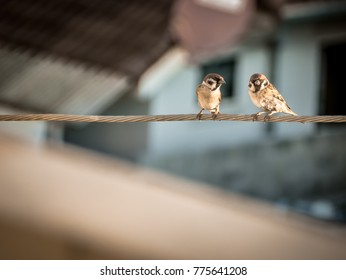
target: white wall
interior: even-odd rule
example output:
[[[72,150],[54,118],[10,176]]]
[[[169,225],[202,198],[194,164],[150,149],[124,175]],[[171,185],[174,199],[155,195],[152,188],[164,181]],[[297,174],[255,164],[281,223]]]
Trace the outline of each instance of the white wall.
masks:
[[[320,70],[320,59],[319,42],[313,36],[313,31],[306,27],[305,28],[292,30],[288,29],[284,30],[282,36],[279,46],[277,60],[277,65],[276,86],[281,92],[289,106],[299,115],[317,115],[318,111]],[[285,138],[305,135],[312,133],[314,129],[315,124],[285,123],[278,123],[276,126],[276,136]]]
[[[46,140],[47,132],[47,122],[39,121],[4,121],[0,123],[0,134],[3,133],[26,139],[31,141],[37,144],[42,144]],[[28,112],[17,111],[4,106],[0,106],[0,114],[3,115],[10,114],[8,115],[20,114],[24,114]]]

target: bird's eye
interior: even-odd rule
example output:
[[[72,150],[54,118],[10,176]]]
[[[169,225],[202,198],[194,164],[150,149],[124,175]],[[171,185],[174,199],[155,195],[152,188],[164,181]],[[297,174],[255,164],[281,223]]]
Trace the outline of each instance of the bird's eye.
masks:
[[[256,86],[260,85],[260,81],[258,80],[257,79],[254,83],[256,84],[254,85],[258,85]]]
[[[208,84],[211,85],[213,84],[213,81],[212,80],[208,80]]]

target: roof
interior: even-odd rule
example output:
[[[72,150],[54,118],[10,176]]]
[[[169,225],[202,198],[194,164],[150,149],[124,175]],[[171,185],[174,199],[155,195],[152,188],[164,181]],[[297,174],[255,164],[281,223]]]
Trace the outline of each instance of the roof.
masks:
[[[273,0],[269,1],[255,0],[247,0],[237,10],[233,7],[237,1],[214,1],[212,6],[210,1],[200,0],[193,1],[167,0],[119,0],[115,1],[109,0],[100,1],[88,0],[14,0],[10,1],[0,0],[1,4],[0,15],[0,43],[17,48],[29,50],[34,54],[38,52],[60,57],[114,72],[136,79],[151,65],[163,55],[172,45],[173,37],[182,37],[181,42],[189,41],[187,46],[194,44],[203,45],[203,40],[199,38],[199,30],[210,29],[219,30],[212,41],[216,41],[216,46],[228,43],[232,46],[246,30],[256,5],[258,10],[266,10],[272,13],[295,15],[303,12],[303,16],[308,13],[307,9],[313,9],[317,14],[320,10],[327,11],[340,11],[340,7],[345,8],[343,0],[326,1],[322,0]],[[228,32],[224,25],[238,26]],[[209,25],[205,25],[204,19],[207,14],[210,19]],[[182,7],[176,20],[176,6]],[[170,19],[171,9],[175,5],[173,20]],[[233,6],[229,11],[221,6]],[[218,4],[221,8],[217,9]]]
[[[138,77],[144,70],[161,56],[170,46],[170,39],[167,31],[170,9],[172,0],[119,0],[115,1],[109,0],[100,1],[88,0],[14,0],[12,1],[1,1],[0,18],[0,42],[18,48],[29,49],[32,53],[41,52],[62,57],[94,66],[104,68],[131,76]]]
[[[82,67],[67,63],[62,60],[57,60],[39,55],[33,57],[27,52],[19,53],[0,48],[0,99],[1,103],[21,111],[45,113],[86,114],[97,114],[107,107],[109,103],[113,102],[129,89],[130,85],[126,76],[113,73],[95,71],[95,69]]]
[[[131,89],[139,77],[171,47],[170,37],[167,31],[170,9],[172,0],[138,0],[116,1],[106,0],[97,2],[92,0],[22,0],[0,1],[0,103],[22,110],[47,113],[98,114],[123,94]]]
[[[320,19],[323,17],[338,17],[344,15],[346,11],[346,2],[343,0],[273,0],[267,1],[259,0],[258,3],[261,8],[275,14],[284,20],[301,19]]]
[[[200,59],[196,57],[208,56],[213,57],[221,50],[228,49],[236,44],[244,35],[247,32],[255,14],[255,0],[239,1],[227,1],[185,0],[177,0],[172,11],[171,31],[174,38],[186,49],[190,52],[191,56],[198,60]]]
[[[277,26],[281,23],[291,23],[303,20],[310,22],[313,20],[318,21],[325,19],[345,18],[346,6],[345,1],[341,0],[334,0],[330,1],[320,0],[272,0],[268,1],[258,0],[234,1],[230,0],[216,0],[212,1],[204,0],[176,0],[172,10],[172,17],[170,25],[172,36],[177,43],[188,50],[193,60],[201,61],[213,59],[219,55],[223,56],[228,54],[233,47],[237,47],[240,42],[248,42],[254,40],[257,45],[259,39],[266,41],[271,38],[275,34]]]

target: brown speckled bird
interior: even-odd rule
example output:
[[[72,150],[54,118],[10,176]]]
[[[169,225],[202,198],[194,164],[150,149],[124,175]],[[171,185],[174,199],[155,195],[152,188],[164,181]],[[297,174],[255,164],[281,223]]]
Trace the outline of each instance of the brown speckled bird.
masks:
[[[197,114],[196,118],[200,120],[204,110],[207,110],[211,112],[213,121],[216,118],[220,111],[221,97],[221,92],[220,88],[222,84],[226,84],[224,78],[220,75],[216,73],[210,73],[204,77],[202,83],[198,86],[196,90],[196,94],[198,99],[198,103],[201,109],[199,113]]]
[[[264,111],[262,111],[252,115],[253,120],[257,120],[258,116],[262,114],[267,113],[264,119],[265,121],[269,120],[271,116],[275,113],[285,113],[297,116],[296,112],[293,112],[277,89],[271,84],[265,75],[257,73],[254,73],[250,78],[248,86],[248,92],[252,101],[254,105]]]

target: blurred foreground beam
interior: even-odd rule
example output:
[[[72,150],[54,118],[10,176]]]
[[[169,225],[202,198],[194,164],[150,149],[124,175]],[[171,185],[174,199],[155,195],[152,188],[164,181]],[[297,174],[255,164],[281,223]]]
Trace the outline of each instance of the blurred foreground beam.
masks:
[[[206,185],[185,180],[115,160],[109,159],[74,148],[46,146],[40,147],[5,136],[0,134],[0,259],[7,259],[346,259],[346,231],[345,226],[319,221],[289,212],[281,211],[269,205],[235,195],[230,195]]]
[[[15,115],[0,115],[0,121],[47,121],[70,122],[93,122],[114,123],[137,122],[153,122],[176,121],[197,121],[196,114],[186,114],[164,115],[141,115],[117,116],[79,115],[57,114],[19,114]],[[272,116],[267,122],[295,122],[306,123],[310,122],[321,123],[342,123],[346,122],[346,116],[341,115],[305,116],[294,116],[287,115],[283,116]],[[216,119],[216,121],[253,121],[253,117],[251,115],[231,114],[219,114]],[[211,120],[211,115],[209,114],[202,115],[201,120]],[[264,117],[263,115],[254,121],[264,122]]]

